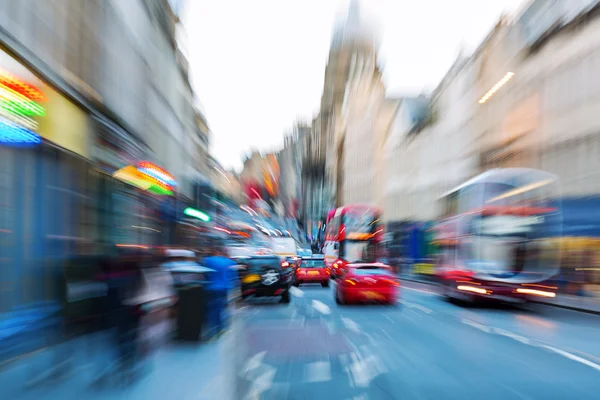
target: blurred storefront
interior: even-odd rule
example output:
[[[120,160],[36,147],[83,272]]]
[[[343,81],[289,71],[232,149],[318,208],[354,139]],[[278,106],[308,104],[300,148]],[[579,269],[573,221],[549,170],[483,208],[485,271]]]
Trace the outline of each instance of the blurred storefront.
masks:
[[[389,222],[386,226],[386,238],[385,243],[388,260],[391,266],[398,267],[399,272],[408,275],[432,276],[434,272],[435,261],[434,259],[437,251],[434,241],[432,229],[432,222],[406,221]]]
[[[87,193],[90,169],[86,159],[89,155],[89,127],[87,114],[70,100],[35,75],[15,58],[0,49],[0,177],[0,236],[0,280],[2,288],[0,295],[1,311],[17,304],[43,300],[52,295],[48,283],[54,271],[47,267],[54,259],[72,254],[80,254],[92,251],[96,235],[92,213],[93,206]]]
[[[56,299],[57,266],[67,258],[78,255],[116,252],[119,247],[133,247],[141,249],[161,244],[164,222],[159,212],[165,196],[150,193],[144,188],[114,178],[111,173],[143,156],[142,141],[132,138],[113,121],[98,115],[92,116],[75,102],[8,53],[0,50],[0,290],[1,313],[16,305]]]

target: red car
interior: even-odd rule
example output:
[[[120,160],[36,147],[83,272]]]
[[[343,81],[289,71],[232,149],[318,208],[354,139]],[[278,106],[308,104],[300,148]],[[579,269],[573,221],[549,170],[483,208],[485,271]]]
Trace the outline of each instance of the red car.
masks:
[[[283,268],[292,268],[295,274],[295,272],[300,265],[301,262],[301,258],[296,256],[292,256],[290,257],[286,257],[284,261],[283,260],[281,264]]]
[[[302,258],[300,264],[296,270],[295,285],[298,286],[302,283],[320,283],[324,288],[329,286],[331,272],[329,268],[326,266],[323,258]]]
[[[347,264],[345,273],[340,278],[336,287],[335,296],[336,303],[340,304],[366,302],[381,302],[395,305],[399,294],[399,282],[393,271],[389,266],[379,263],[366,263],[364,264]]]
[[[332,264],[331,269],[331,275],[333,279],[337,279],[345,273],[346,266],[347,264],[344,260],[338,259]]]

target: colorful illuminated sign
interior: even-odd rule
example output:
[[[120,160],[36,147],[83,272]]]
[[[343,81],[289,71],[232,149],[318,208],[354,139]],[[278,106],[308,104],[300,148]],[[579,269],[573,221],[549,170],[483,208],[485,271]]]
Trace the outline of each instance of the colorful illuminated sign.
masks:
[[[175,186],[177,185],[176,181],[172,175],[171,175],[163,169],[159,167],[152,163],[145,161],[138,163],[138,168],[141,172],[154,178],[160,181],[168,186]]]
[[[184,214],[191,217],[199,219],[205,222],[209,222],[210,220],[210,216],[203,212],[190,207],[186,207],[188,208],[184,209]]]
[[[38,144],[42,141],[40,137],[36,132],[38,124],[34,118],[45,115],[45,109],[38,103],[46,100],[44,94],[37,88],[23,81],[6,71],[0,69],[0,144],[16,146],[25,146]]]
[[[138,163],[138,167],[130,165],[119,170],[113,174],[114,177],[140,188],[159,195],[173,195],[173,187],[176,183],[173,177],[165,171],[151,163],[146,162]]]
[[[12,122],[0,117],[0,144],[7,145],[23,146],[39,144],[41,141],[41,137],[34,132]]]

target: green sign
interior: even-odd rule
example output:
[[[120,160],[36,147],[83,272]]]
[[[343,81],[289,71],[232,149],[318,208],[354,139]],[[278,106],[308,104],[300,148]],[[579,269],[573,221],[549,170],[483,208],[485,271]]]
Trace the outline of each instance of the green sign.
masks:
[[[184,210],[184,214],[191,217],[199,219],[205,222],[209,222],[211,218],[210,217],[210,216],[203,212],[190,207],[189,207]]]

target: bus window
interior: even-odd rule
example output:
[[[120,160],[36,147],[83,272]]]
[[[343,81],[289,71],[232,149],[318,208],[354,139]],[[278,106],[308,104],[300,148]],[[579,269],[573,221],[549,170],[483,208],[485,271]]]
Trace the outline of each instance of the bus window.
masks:
[[[458,211],[458,203],[457,205],[458,197],[458,192],[453,192],[445,197],[444,200],[445,204],[444,205],[444,217],[450,217],[456,215]]]
[[[481,184],[474,184],[460,190],[460,194],[458,202],[458,212],[462,214],[472,210],[481,208],[483,205],[483,194],[482,192],[483,188]]]

